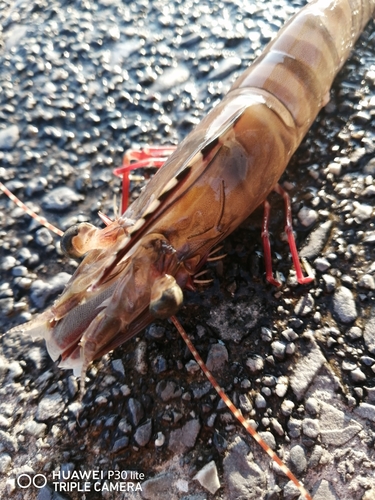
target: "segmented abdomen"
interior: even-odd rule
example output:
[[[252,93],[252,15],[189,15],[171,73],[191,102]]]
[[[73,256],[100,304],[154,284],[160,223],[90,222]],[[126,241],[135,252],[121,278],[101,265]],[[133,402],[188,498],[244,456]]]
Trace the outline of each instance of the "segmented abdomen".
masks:
[[[357,39],[374,12],[375,8],[375,1],[347,0],[317,0],[312,2],[299,12],[287,23],[254,64],[236,81],[231,90],[239,88],[260,88],[276,97],[286,108],[291,115],[297,128],[298,142],[302,139],[319,111],[329,101],[329,90],[335,76],[346,60]]]

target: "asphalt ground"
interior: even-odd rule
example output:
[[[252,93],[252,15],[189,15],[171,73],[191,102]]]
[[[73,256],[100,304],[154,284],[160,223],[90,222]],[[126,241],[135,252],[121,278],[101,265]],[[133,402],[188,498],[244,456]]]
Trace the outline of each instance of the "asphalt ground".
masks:
[[[272,245],[275,268],[286,278],[280,291],[265,282],[260,233],[261,213],[256,213],[224,242],[224,260],[207,266],[214,283],[185,294],[185,302],[178,316],[204,359],[220,344],[217,377],[223,387],[316,499],[375,499],[374,423],[375,419],[374,235],[373,210],[375,75],[373,24],[369,25],[334,83],[329,105],[322,111],[281,180],[292,196],[297,243],[312,265],[317,277],[311,286],[297,286],[283,230],[282,201],[272,195]],[[303,2],[140,2],[128,4],[110,0],[101,2],[1,2],[0,89],[0,180],[62,230],[83,219],[99,224],[98,209],[113,217],[114,194],[120,194],[120,182],[112,174],[128,147],[178,143],[227,91],[231,83],[258,54]],[[62,255],[56,238],[2,196],[0,200],[0,325],[2,333],[0,347],[0,490],[11,498],[172,498],[196,500],[206,498],[298,498],[298,494],[253,440],[235,423],[194,363],[170,322],[158,321],[143,333],[92,365],[88,372],[83,405],[78,404],[78,382],[69,371],[60,370],[48,357],[43,341],[5,332],[48,308],[78,264]],[[83,470],[98,470],[108,478],[108,471],[126,471],[127,477],[98,480],[98,491],[84,491],[62,477]],[[208,464],[221,487],[212,494],[194,476]],[[17,481],[21,474],[48,479],[46,486],[21,488]],[[132,183],[132,197],[136,197],[151,172],[138,172]],[[126,489],[141,483],[143,492],[106,491],[121,482]]]

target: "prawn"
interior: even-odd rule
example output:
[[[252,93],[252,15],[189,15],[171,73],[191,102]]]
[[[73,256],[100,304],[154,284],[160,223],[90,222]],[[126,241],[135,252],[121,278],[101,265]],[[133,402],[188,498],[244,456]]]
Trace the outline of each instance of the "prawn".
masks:
[[[83,374],[90,363],[137,334],[156,318],[166,318],[174,315],[182,304],[184,288],[193,288],[193,277],[202,267],[213,249],[258,207],[275,187],[287,164],[321,108],[327,104],[333,79],[346,60],[356,40],[373,13],[375,6],[373,1],[353,3],[342,0],[315,0],[306,6],[285,25],[259,58],[236,81],[226,96],[182,142],[127,210],[103,229],[84,222],[65,231],[61,244],[67,254],[74,257],[84,257],[62,294],[49,309],[22,327],[23,331],[45,337],[48,351],[53,359],[61,358],[60,366],[73,369],[76,374]]]
[[[346,60],[356,40],[373,13],[375,5],[372,1],[355,5],[336,0],[328,2],[316,0],[304,8],[285,26],[257,60],[234,84],[228,94],[186,138],[150,182],[139,198],[119,217],[101,230],[85,222],[66,231],[61,245],[69,255],[84,258],[63,293],[48,310],[17,330],[44,337],[52,359],[61,359],[60,367],[73,369],[76,375],[84,375],[90,363],[137,334],[156,318],[174,317],[183,301],[183,289],[194,288],[194,277],[208,259],[211,251],[264,201],[277,184],[291,157],[322,107],[327,103],[333,79]],[[301,486],[305,498],[310,498]]]

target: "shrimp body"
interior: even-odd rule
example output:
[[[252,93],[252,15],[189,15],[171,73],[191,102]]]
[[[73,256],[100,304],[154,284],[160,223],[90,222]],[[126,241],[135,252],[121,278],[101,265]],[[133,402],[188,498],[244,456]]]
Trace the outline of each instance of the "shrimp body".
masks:
[[[74,369],[76,374],[84,373],[90,362],[108,352],[139,332],[155,318],[172,316],[183,302],[182,289],[192,286],[192,278],[206,261],[211,249],[230,233],[262,203],[277,183],[293,154],[320,110],[329,101],[329,91],[335,76],[346,60],[356,40],[375,11],[375,1],[315,0],[306,6],[289,21],[256,61],[239,77],[225,97],[182,142],[134,203],[117,219],[101,230],[85,223],[68,230],[62,240],[63,247],[74,256],[85,256],[63,293],[45,313],[16,329],[45,337],[49,353],[53,359],[61,358],[60,366]]]

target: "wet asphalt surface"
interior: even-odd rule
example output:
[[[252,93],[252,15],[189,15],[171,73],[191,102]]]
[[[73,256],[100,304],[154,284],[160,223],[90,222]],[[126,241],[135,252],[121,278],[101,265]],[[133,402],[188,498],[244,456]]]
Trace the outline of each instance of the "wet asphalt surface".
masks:
[[[375,52],[373,28],[370,24],[334,84],[329,105],[323,110],[281,180],[291,193],[298,248],[306,247],[309,237],[314,243],[303,250],[317,275],[313,285],[297,286],[283,232],[282,202],[272,195],[273,218],[271,225],[274,266],[286,279],[280,291],[265,283],[260,233],[261,213],[256,213],[224,242],[225,259],[208,267],[213,283],[185,294],[185,302],[178,316],[204,360],[217,349],[219,353],[214,373],[223,387],[316,499],[375,499],[375,374],[374,252],[375,234],[373,219],[374,181]],[[52,302],[78,264],[60,254],[57,239],[0,195],[0,337],[0,489],[11,498],[181,498],[198,500],[205,498],[299,498],[297,493],[264,453],[237,425],[193,362],[177,332],[168,321],[158,321],[143,333],[92,365],[87,374],[87,390],[81,406],[78,401],[78,383],[71,373],[55,367],[45,350],[43,341],[5,332],[41,312]],[[132,5],[110,0],[101,2],[16,2],[13,6],[3,1],[0,58],[0,181],[62,230],[83,219],[99,225],[98,210],[113,216],[113,196],[120,193],[120,182],[111,174],[128,148],[153,144],[177,144],[226,91],[232,82],[303,2],[262,3],[240,2],[177,3],[145,1]],[[142,472],[142,492],[108,492],[101,478],[99,491],[67,491],[52,473],[84,470]],[[207,479],[202,484],[193,477],[209,463],[222,488],[210,494]],[[49,480],[45,488],[19,488],[17,476],[42,474]],[[136,196],[150,172],[137,172],[132,184],[132,196]],[[320,230],[322,243],[315,243]]]

